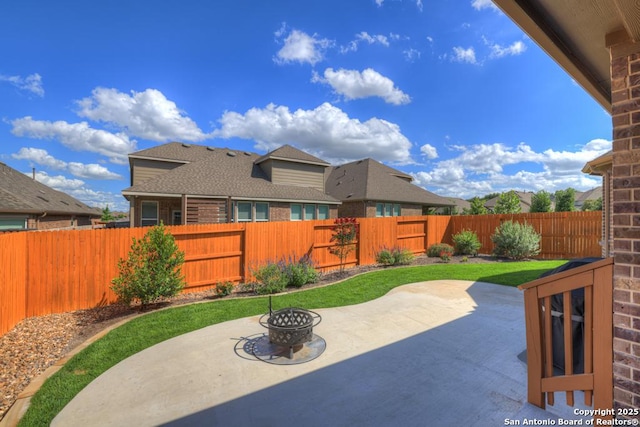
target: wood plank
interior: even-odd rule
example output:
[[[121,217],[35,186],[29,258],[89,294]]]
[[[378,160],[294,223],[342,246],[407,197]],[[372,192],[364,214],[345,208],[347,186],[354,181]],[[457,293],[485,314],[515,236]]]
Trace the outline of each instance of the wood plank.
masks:
[[[593,339],[595,343],[593,351],[594,375],[594,408],[613,408],[613,402],[613,287],[613,263],[594,270],[593,305]],[[611,419],[610,416],[604,419]]]
[[[551,297],[544,297],[544,315],[543,319],[544,331],[543,338],[544,336],[544,347],[545,351],[544,360],[545,373],[544,377],[552,377],[554,368],[553,363],[553,344],[551,304]],[[547,403],[550,405],[554,405],[554,392],[547,392]]]
[[[537,288],[526,290],[524,295],[525,305],[526,338],[527,350],[527,354],[528,402],[543,409],[545,408],[544,394],[541,387],[541,383],[543,370],[543,363],[541,325],[540,310],[538,302]]]
[[[564,345],[565,355],[564,360],[565,376],[571,377],[573,373],[573,335],[572,328],[573,330],[572,311],[572,295],[570,291],[563,292],[563,307]],[[574,396],[573,391],[566,391],[566,401],[569,406],[574,406]],[[572,390],[567,388],[565,385],[565,390]]]
[[[557,376],[542,379],[542,383],[541,388],[543,392],[562,391],[572,392],[578,390],[592,390],[594,386],[594,374],[578,374],[576,375],[569,375]],[[569,405],[573,407],[573,404]]]

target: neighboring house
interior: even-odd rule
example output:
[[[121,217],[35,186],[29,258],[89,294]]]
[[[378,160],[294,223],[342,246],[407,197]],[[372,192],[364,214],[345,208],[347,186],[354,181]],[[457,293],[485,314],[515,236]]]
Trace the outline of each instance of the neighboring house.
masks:
[[[584,192],[580,192],[576,191],[575,198],[575,206],[576,210],[582,210],[583,205],[587,201],[595,201],[603,197],[602,187],[597,187],[590,190]]]
[[[412,183],[413,178],[409,175],[380,163],[372,159],[368,158],[327,169],[326,192],[343,203],[338,209],[339,216],[368,217],[426,215],[431,208],[435,209],[444,207],[449,208],[455,205],[450,200],[432,193]]]
[[[613,165],[613,152],[609,151],[603,155],[587,163],[582,170],[583,173],[602,177],[603,183],[600,193],[603,208],[602,213],[603,217],[602,226],[602,239],[601,244],[603,257],[609,257],[613,256],[614,243],[612,230],[613,224],[613,183],[612,179]]]
[[[0,162],[0,231],[11,230],[36,230],[69,229],[86,226],[90,228],[92,219],[100,218],[100,209],[92,208],[72,197],[36,181],[35,177],[30,177]]]
[[[448,208],[440,208],[436,211],[441,214],[458,215],[462,215],[466,211],[470,210],[471,204],[469,201],[459,198],[446,197],[453,205],[452,207]]]
[[[528,213],[531,207],[532,197],[534,193],[530,192],[526,192],[514,191],[518,197],[520,201],[520,207],[522,213]],[[490,213],[493,213],[500,196],[497,196],[493,198],[486,201],[484,205]]]
[[[130,218],[132,226],[154,225],[162,221],[166,224],[182,224],[325,219],[337,217],[337,209],[340,201],[324,193],[324,181],[325,171],[330,165],[322,160],[287,145],[262,156],[248,152],[174,142],[129,154],[131,185],[121,193],[130,201]]]
[[[640,17],[637,1],[607,0],[588,1],[580,0],[547,1],[540,0],[492,0],[539,45],[612,116],[613,132],[612,153],[588,163],[588,173],[602,173],[605,181],[603,202],[608,206],[602,213],[610,216],[610,222],[605,219],[605,226],[609,226],[614,258],[613,287],[613,385],[614,407],[619,408],[640,408],[640,377],[638,373],[640,365],[640,323],[637,316],[640,299],[640,153]],[[612,168],[609,176],[607,164],[610,158]]]

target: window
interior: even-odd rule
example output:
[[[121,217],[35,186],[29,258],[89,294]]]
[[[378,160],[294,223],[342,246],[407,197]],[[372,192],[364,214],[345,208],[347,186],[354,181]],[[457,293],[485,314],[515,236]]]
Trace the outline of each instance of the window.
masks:
[[[384,204],[382,203],[377,203],[376,206],[376,217],[383,217],[384,215]]]
[[[302,219],[302,206],[298,204],[291,204],[290,209],[291,211],[290,220],[295,221],[303,220]]]
[[[393,207],[393,215],[396,216],[401,216],[401,208],[400,204],[394,204]]]
[[[307,220],[314,220],[315,218],[315,210],[316,206],[314,205],[304,205],[304,219]]]
[[[384,216],[392,216],[392,204],[390,203],[386,203],[385,206],[385,212]]]
[[[269,204],[267,203],[262,203],[256,202],[255,204],[256,216],[255,214],[256,221],[268,221],[269,219]]]
[[[26,229],[27,227],[26,222],[27,224],[26,218],[6,217],[0,219],[0,230],[17,229]]]
[[[175,211],[172,211],[172,225],[181,225],[182,223],[182,218],[181,211],[177,210],[173,210]]]
[[[318,219],[321,220],[325,219],[329,219],[329,206],[327,205],[318,205]]]
[[[141,226],[153,226],[158,224],[158,202],[154,201],[142,201],[141,206]]]
[[[237,214],[238,222],[243,222],[252,221],[252,203],[248,202],[237,202]]]

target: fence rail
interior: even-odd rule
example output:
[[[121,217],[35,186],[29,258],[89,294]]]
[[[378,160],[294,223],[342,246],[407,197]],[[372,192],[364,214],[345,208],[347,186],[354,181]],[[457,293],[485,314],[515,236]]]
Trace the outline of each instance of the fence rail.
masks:
[[[116,277],[118,259],[127,257],[133,238],[141,238],[148,229],[142,228],[23,232],[0,234],[0,334],[4,334],[17,323],[27,317],[89,308],[113,302],[117,298],[110,288],[112,278]],[[332,220],[315,221],[217,224],[178,226],[167,227],[174,236],[178,245],[185,253],[184,272],[187,284],[185,291],[205,290],[223,281],[239,282],[251,277],[251,270],[266,262],[309,255],[320,269],[328,270],[338,268],[338,258],[329,252]],[[464,217],[428,216],[376,218],[358,218],[360,229],[356,248],[347,259],[348,266],[374,264],[376,253],[384,247],[406,248],[417,254],[425,252],[432,244],[451,241],[451,235],[465,228],[475,230],[483,244],[482,253],[491,253],[490,237],[501,220],[507,219],[504,215]],[[542,258],[564,258],[600,255],[600,218],[598,214],[569,213],[565,214],[528,214],[508,216],[508,219],[531,222],[538,227],[543,236]]]
[[[528,402],[544,409],[546,403],[554,405],[554,392],[566,391],[566,403],[574,407],[574,390],[584,390],[585,405],[597,408],[613,408],[613,355],[611,349],[613,345],[612,329],[613,319],[613,258],[600,261],[530,282],[518,288],[524,290],[527,351],[528,387]],[[575,291],[583,292],[583,303],[582,326],[575,331],[583,331],[583,346],[577,350],[582,352],[583,372],[574,372],[574,324],[573,295]],[[552,296],[562,294],[562,303],[561,312],[555,315],[563,322],[560,329],[553,327],[553,315]],[[558,375],[554,368],[554,348],[556,344],[564,350],[560,355],[563,362],[564,372]],[[558,334],[562,333],[562,341],[554,340],[554,332]],[[602,418],[611,419],[610,415]]]

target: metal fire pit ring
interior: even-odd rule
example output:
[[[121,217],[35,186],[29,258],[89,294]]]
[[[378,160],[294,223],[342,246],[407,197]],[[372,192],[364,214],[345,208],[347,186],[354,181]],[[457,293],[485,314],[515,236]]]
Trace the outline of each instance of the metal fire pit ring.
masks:
[[[312,341],[314,336],[313,331],[313,327],[318,325],[321,321],[321,316],[317,313],[310,310],[294,307],[288,307],[274,312],[270,312],[264,315],[260,318],[259,323],[269,331],[269,342],[274,345],[280,347],[288,347],[289,351],[289,359],[293,359],[294,352],[300,349],[306,343]]]

